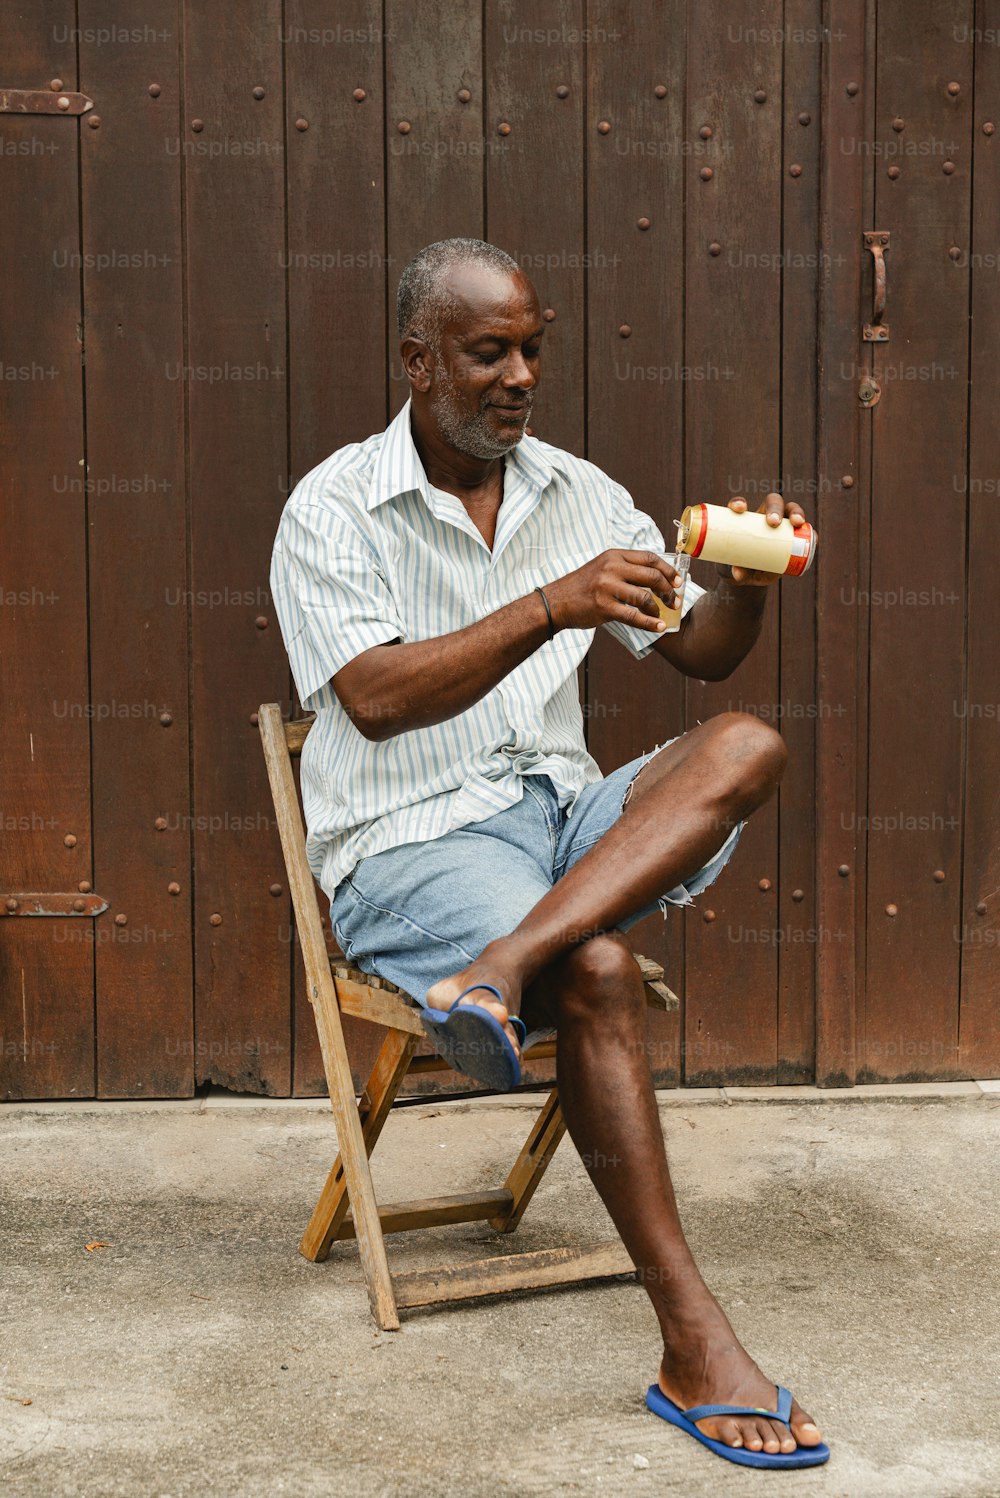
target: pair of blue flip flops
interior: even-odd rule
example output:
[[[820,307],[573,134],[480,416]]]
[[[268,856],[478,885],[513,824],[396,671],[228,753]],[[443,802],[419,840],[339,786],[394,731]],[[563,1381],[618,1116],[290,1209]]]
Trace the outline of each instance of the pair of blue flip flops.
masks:
[[[697,1428],[696,1421],[710,1417],[727,1416],[761,1415],[788,1425],[792,1403],[792,1394],[782,1386],[777,1386],[777,1408],[772,1411],[754,1407],[708,1404],[683,1410],[665,1395],[655,1383],[647,1391],[646,1404],[651,1411],[691,1436],[717,1455],[731,1462],[748,1467],[777,1469],[810,1467],[825,1463],[830,1457],[830,1448],[824,1443],[812,1447],[798,1446],[795,1451],[787,1453],[771,1453],[752,1451],[744,1447],[733,1447],[709,1437]]]
[[[502,1004],[506,1001],[494,985],[482,983],[466,989],[448,1010],[424,1009],[421,1015],[422,1024],[436,1051],[449,1065],[494,1090],[505,1091],[516,1087],[521,1079],[521,1070],[517,1055],[502,1024],[487,1009],[475,1004],[459,1005],[468,993],[482,989],[491,991]],[[526,1028],[521,1018],[511,1015],[509,1021],[523,1046],[526,1036]]]

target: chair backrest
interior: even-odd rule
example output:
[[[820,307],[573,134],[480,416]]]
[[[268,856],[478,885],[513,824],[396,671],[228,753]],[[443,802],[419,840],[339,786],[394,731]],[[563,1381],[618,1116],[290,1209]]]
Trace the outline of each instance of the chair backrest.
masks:
[[[377,1022],[400,1026],[401,1010],[387,1007],[389,999],[362,995],[364,1012],[358,1006],[357,995],[352,1008],[351,980],[368,989],[381,989],[394,994],[401,992],[395,984],[346,965],[346,959],[334,942],[330,950],[318,900],[319,886],[312,873],[306,853],[306,828],[291,761],[299,754],[316,716],[284,721],[278,703],[264,703],[258,708],[258,724],[299,937],[306,967],[310,999],[315,1003],[321,985],[330,983],[330,962],[340,959],[345,966],[336,970],[345,980],[345,997],[341,999],[335,986],[330,989],[334,1005]],[[403,1030],[413,1030],[412,1022],[404,1015]]]
[[[300,941],[311,944],[317,956],[326,950],[316,892],[316,886],[306,855],[306,831],[291,761],[299,753],[315,717],[284,722],[278,703],[263,703],[258,710],[258,723]]]
[[[316,719],[316,715],[314,714],[303,718],[285,721],[283,725],[286,744],[290,755],[294,757],[300,755],[302,747],[309,732]]]

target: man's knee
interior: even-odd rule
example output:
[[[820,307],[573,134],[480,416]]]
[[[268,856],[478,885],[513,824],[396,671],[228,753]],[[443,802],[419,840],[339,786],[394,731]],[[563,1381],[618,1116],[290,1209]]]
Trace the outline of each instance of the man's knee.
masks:
[[[610,1010],[619,1013],[630,1008],[644,1008],[644,993],[640,969],[622,933],[605,932],[573,948],[557,961],[550,970],[553,992],[562,1023],[580,1018],[607,1017]]]
[[[787,763],[788,753],[783,739],[778,731],[753,714],[734,711],[727,712],[712,720],[715,729],[714,738],[720,757],[732,776],[734,787],[743,792],[765,796],[775,789],[780,781]]]

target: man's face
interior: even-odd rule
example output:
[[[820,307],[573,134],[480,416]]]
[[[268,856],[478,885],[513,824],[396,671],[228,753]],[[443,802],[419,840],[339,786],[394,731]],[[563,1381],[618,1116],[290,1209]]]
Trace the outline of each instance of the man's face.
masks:
[[[444,327],[435,357],[428,395],[429,408],[445,441],[458,451],[482,459],[500,457],[515,447],[524,434],[540,373],[540,348],[544,330],[538,300],[530,281],[519,272],[507,276],[469,265],[453,273],[449,284],[456,301],[456,312]]]

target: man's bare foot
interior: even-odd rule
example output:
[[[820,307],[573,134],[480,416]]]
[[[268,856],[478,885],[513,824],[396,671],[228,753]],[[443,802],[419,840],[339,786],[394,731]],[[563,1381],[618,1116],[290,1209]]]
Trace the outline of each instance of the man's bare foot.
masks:
[[[462,1000],[462,1004],[474,1004],[492,1013],[504,1027],[520,1061],[521,1051],[517,1036],[509,1021],[509,1016],[519,1014],[521,995],[521,977],[509,959],[505,960],[504,942],[498,941],[488,945],[474,962],[461,971],[438,982],[427,991],[426,999],[429,1007],[446,1010],[452,1006],[464,990],[472,987],[473,991]],[[476,983],[490,983],[502,993],[506,1002],[502,1003],[488,990],[475,988]]]
[[[698,1306],[685,1307],[672,1318],[658,1377],[659,1388],[682,1410],[706,1403],[741,1405],[773,1410],[777,1403],[776,1386],[766,1378],[738,1340],[721,1308],[706,1288]],[[696,1425],[708,1437],[733,1447],[771,1454],[790,1453],[798,1446],[811,1447],[821,1444],[821,1431],[793,1398],[789,1426],[765,1416],[722,1416],[700,1419]]]

